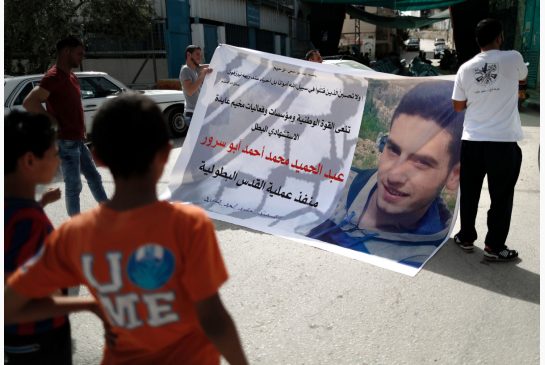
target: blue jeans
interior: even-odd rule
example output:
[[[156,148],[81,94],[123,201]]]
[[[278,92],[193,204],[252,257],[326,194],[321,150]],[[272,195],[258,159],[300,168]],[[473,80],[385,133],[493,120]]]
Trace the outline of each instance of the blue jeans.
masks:
[[[90,189],[96,201],[100,203],[108,199],[102,184],[101,176],[98,172],[89,150],[82,140],[58,140],[59,155],[61,160],[61,168],[63,173],[65,185],[65,195],[66,207],[68,215],[72,216],[80,213],[80,201],[79,196],[82,189],[81,172],[85,177]]]
[[[184,111],[184,120],[187,126],[189,127],[190,124],[192,119],[193,113],[194,112],[190,112]]]

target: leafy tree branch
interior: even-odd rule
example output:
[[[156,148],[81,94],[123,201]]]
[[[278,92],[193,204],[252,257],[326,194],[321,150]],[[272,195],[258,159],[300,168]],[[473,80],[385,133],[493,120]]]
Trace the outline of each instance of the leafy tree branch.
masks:
[[[117,39],[143,39],[148,36],[151,29],[151,22],[155,15],[151,0],[84,0],[80,1],[72,0],[4,0],[4,47],[4,74],[43,73],[54,62],[55,54],[55,44],[61,38],[71,34],[82,38],[84,43],[90,34]]]

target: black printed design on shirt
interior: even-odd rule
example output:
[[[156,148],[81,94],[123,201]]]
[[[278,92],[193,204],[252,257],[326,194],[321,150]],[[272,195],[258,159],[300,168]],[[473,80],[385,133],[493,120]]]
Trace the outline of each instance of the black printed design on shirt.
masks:
[[[498,64],[492,63],[485,63],[483,67],[475,68],[474,73],[475,79],[477,83],[483,86],[488,86],[493,84],[496,82],[498,74]]]

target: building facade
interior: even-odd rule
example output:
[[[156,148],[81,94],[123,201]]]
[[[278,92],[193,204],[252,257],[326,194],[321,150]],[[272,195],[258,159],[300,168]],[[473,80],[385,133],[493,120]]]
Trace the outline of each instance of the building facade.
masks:
[[[221,0],[160,0],[165,2],[165,36],[169,77],[176,77],[180,68],[185,62],[184,50],[187,45],[194,44],[203,48],[204,62],[210,62],[215,49],[218,45],[223,43],[283,55],[291,55],[290,27],[294,12],[294,1],[278,0]]]
[[[177,78],[180,68],[185,62],[185,48],[192,43],[203,48],[203,62],[208,63],[218,45],[223,43],[283,55],[291,56],[294,49],[302,52],[301,44],[308,45],[309,39],[308,21],[304,17],[304,7],[299,0],[153,0],[156,16],[153,22],[153,32],[148,39],[131,42],[113,40],[101,35],[90,35],[87,56],[84,65],[84,70],[98,70],[107,72],[130,86],[138,88],[147,88],[153,86],[160,79]]]

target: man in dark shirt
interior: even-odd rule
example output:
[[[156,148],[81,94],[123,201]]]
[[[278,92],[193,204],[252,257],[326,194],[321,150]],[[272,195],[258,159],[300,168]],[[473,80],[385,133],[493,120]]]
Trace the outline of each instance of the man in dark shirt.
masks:
[[[98,203],[107,199],[102,183],[101,177],[96,168],[89,150],[84,143],[86,136],[83,109],[81,99],[79,81],[71,70],[81,64],[84,54],[83,43],[72,35],[59,41],[56,46],[57,54],[56,64],[50,68],[44,76],[39,85],[34,88],[24,100],[23,105],[28,111],[47,115],[58,125],[58,145],[66,191],[65,195],[67,212],[71,216],[80,213],[80,201],[79,196],[82,190],[81,173],[85,176],[91,191]],[[46,102],[46,109],[41,105]]]

